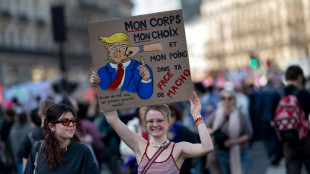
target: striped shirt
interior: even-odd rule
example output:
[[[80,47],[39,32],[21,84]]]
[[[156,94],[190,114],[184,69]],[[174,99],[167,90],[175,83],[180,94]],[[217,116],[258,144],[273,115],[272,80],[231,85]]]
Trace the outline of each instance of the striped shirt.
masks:
[[[153,162],[149,168],[148,168],[146,173],[149,174],[176,174],[180,173],[180,170],[177,165],[174,158],[173,158],[172,154],[175,144],[174,142],[173,145],[173,146],[170,154],[166,160],[159,162],[154,162],[157,160],[153,161]],[[148,163],[151,159],[148,157],[146,153],[149,146],[149,141],[146,147],[146,149],[139,164],[138,169],[138,173],[141,174],[143,170]],[[170,142],[164,150],[164,151],[170,146],[171,142]]]

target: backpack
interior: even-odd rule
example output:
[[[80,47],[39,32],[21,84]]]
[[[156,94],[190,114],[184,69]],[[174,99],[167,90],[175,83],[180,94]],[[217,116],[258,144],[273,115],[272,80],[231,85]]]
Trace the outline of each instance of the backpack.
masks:
[[[304,112],[301,106],[296,97],[299,91],[295,91],[294,95],[289,95],[283,96],[280,100],[278,105],[276,109],[274,120],[275,124],[276,132],[279,140],[283,142],[297,142],[307,136],[309,125],[308,121]]]

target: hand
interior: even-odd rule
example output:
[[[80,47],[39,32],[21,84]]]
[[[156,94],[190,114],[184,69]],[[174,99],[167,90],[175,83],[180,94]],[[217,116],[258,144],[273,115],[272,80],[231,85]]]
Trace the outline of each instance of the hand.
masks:
[[[225,147],[229,148],[239,143],[237,141],[236,139],[229,139],[225,141],[224,144]]]
[[[193,117],[195,119],[196,116],[197,118],[197,115],[200,115],[201,108],[201,104],[199,99],[195,91],[193,91],[194,98],[192,99],[188,99],[191,104],[191,108],[190,110]]]
[[[140,57],[140,58],[142,65],[141,65],[138,67],[137,68],[139,71],[139,73],[143,79],[144,80],[149,80],[150,78],[150,73],[148,69],[145,65],[145,63],[143,57]]]
[[[90,83],[95,87],[99,86],[98,85],[101,81],[101,79],[96,71],[92,71],[92,73],[90,79]]]
[[[139,52],[139,47],[128,47],[125,54],[129,57],[133,57],[135,55]]]

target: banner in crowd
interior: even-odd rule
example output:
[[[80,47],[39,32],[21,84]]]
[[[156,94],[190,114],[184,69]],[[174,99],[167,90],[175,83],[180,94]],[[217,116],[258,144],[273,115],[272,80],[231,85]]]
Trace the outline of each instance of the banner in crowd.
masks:
[[[170,11],[124,18],[89,23],[88,27],[93,63],[101,80],[98,86],[98,98],[101,112],[116,109],[129,108],[157,104],[184,101],[191,97],[193,89],[186,42],[183,17],[181,10]]]

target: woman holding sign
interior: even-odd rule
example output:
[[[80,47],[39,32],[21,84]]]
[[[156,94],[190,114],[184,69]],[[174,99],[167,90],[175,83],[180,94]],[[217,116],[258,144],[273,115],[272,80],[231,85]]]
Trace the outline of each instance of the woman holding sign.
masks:
[[[133,151],[139,165],[138,168],[138,173],[170,173],[172,174],[179,173],[183,163],[186,158],[197,158],[210,153],[213,149],[213,145],[208,131],[200,114],[201,106],[199,99],[194,91],[193,94],[195,99],[189,99],[191,106],[191,113],[195,121],[198,128],[201,144],[194,144],[187,142],[180,142],[178,143],[170,142],[167,137],[167,132],[169,128],[170,118],[170,110],[168,106],[164,104],[159,105],[147,106],[145,116],[147,131],[152,137],[149,142],[137,134],[129,130],[127,126],[119,119],[115,110],[103,113],[107,120],[120,137]],[[95,87],[100,80],[97,74],[93,71],[90,81]]]

